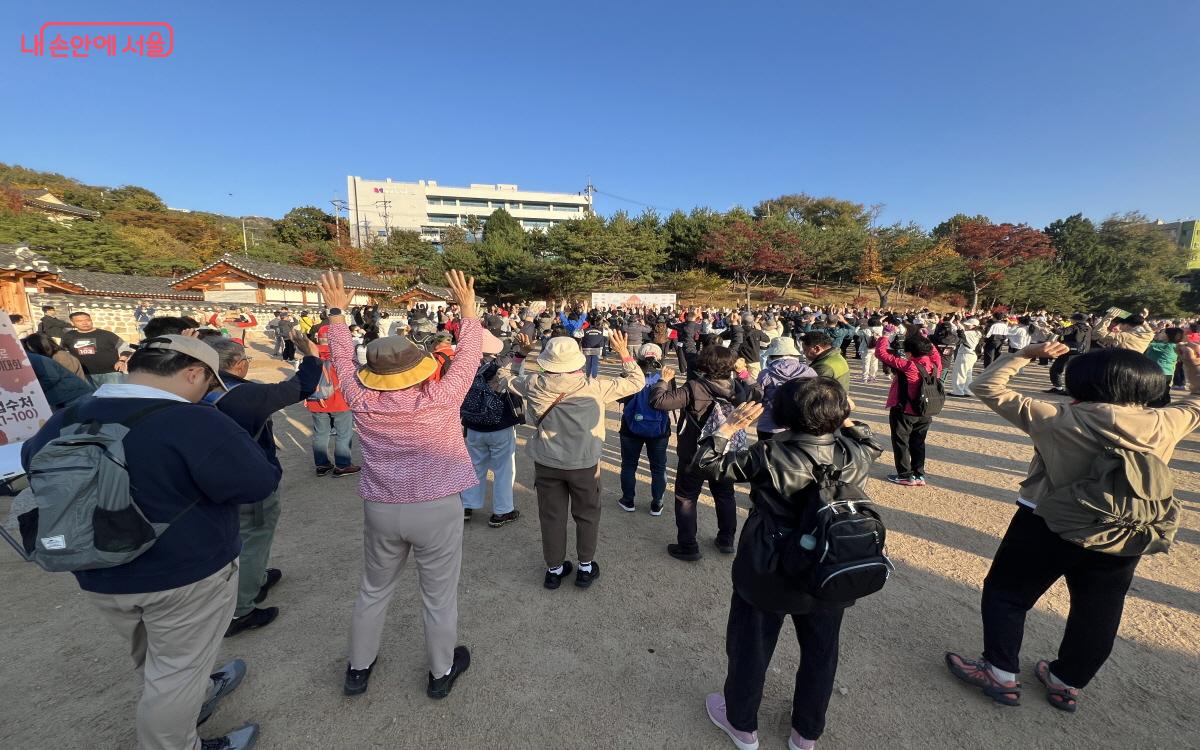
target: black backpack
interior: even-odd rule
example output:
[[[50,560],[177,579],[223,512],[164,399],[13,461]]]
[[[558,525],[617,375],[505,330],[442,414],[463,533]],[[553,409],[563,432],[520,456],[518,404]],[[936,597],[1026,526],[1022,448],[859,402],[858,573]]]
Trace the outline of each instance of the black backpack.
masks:
[[[524,423],[524,415],[520,399],[506,390],[498,393],[490,387],[489,382],[498,369],[497,363],[493,361],[480,366],[460,408],[460,417],[464,426],[473,430],[483,432],[494,431]]]
[[[902,406],[908,403],[914,415],[924,417],[931,417],[940,413],[944,406],[946,400],[944,385],[941,378],[932,371],[928,371],[919,363],[913,362],[919,374],[918,393],[915,400],[910,399],[908,391],[908,382],[901,372],[897,374],[899,382],[898,393],[898,404]]]

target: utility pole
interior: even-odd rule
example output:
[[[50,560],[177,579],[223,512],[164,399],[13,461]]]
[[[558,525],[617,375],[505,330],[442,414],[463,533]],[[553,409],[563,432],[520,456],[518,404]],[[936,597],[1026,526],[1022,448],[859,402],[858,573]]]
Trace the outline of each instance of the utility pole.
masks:
[[[348,213],[348,203],[347,201],[336,198],[330,201],[335,211],[335,241],[340,248],[340,214],[341,210],[346,209]]]
[[[243,240],[244,248],[244,255],[248,257],[248,245],[246,227],[245,217],[242,217],[241,223],[242,223]]]
[[[382,212],[384,223],[385,233],[387,237],[390,237],[390,230],[388,208],[390,205],[391,201],[385,199],[385,200],[376,201],[375,204],[377,208],[382,204]]]
[[[587,184],[583,193],[589,198],[588,207],[588,212],[594,215],[594,195],[596,190],[591,180],[589,175],[587,179]]]

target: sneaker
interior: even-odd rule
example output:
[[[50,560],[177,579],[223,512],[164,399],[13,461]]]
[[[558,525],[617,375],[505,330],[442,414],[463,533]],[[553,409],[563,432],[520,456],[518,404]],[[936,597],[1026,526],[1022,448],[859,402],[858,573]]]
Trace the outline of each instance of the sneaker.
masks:
[[[332,475],[335,477],[340,477],[355,474],[361,471],[361,466],[353,465],[342,467],[337,467],[332,470]]]
[[[915,478],[893,474],[887,476],[887,481],[896,484],[904,486],[917,486]]]
[[[449,674],[436,679],[431,672],[428,677],[427,695],[434,699],[442,699],[448,696],[456,679],[468,670],[471,662],[470,651],[464,646],[458,646],[454,648],[452,666]]]
[[[924,474],[918,474],[913,477],[914,486],[927,486],[927,484]]]
[[[266,571],[266,582],[263,584],[253,602],[256,604],[261,603],[266,599],[269,592],[282,578],[282,570],[275,568],[268,568]]]
[[[945,394],[949,397],[958,398],[962,398],[966,399],[972,397],[968,394],[961,394],[950,392]]]
[[[569,561],[563,561],[563,569],[561,573],[557,573],[547,570],[544,581],[544,588],[553,590],[560,587],[562,578],[570,574],[574,568],[573,564]]]
[[[1066,393],[1065,389],[1060,387],[1053,386],[1043,392],[1050,394],[1057,394],[1062,395]]]
[[[200,744],[201,750],[250,750],[255,746],[260,727],[253,723],[249,723],[220,737],[209,739],[202,739]]]
[[[651,516],[661,516],[663,512],[663,502],[660,500],[656,501],[652,501],[649,512]]]
[[[519,511],[515,509],[507,513],[499,515],[495,514],[491,515],[488,521],[488,526],[492,528],[498,528],[502,526],[515,521],[519,519],[520,515]]]
[[[469,508],[464,508],[464,522],[468,522],[472,519],[473,509]]]
[[[734,554],[736,551],[735,547],[732,541],[726,541],[719,537],[714,539],[714,546],[723,554]]]
[[[726,733],[738,750],[757,750],[759,746],[757,732],[744,732],[736,729],[729,722],[726,715],[726,704],[722,693],[710,693],[706,699],[706,707],[708,715],[713,724]]]
[[[703,557],[698,547],[685,547],[679,544],[667,544],[667,553],[674,558],[685,561],[697,561]]]
[[[816,744],[816,740],[808,740],[804,738],[793,728],[788,741],[788,746],[789,750],[815,750]]]
[[[345,695],[349,696],[362,694],[367,690],[370,677],[374,667],[378,660],[377,656],[366,669],[354,670],[348,662],[344,683],[343,691]]]
[[[599,566],[596,561],[592,561],[590,567],[589,571],[582,570],[582,567],[576,569],[574,585],[585,589],[590,587],[595,580],[599,578],[600,574]]]
[[[245,662],[240,659],[236,659],[219,668],[216,672],[210,675],[212,686],[210,690],[211,694],[205,701],[200,711],[197,722],[197,727],[206,722],[216,710],[221,699],[236,689],[245,676],[247,668]]]
[[[315,466],[316,476],[321,477],[328,475],[332,471],[334,467],[331,465],[325,465],[321,466]]]
[[[945,655],[945,662],[952,675],[966,683],[981,689],[984,694],[1001,704],[1012,706],[1020,705],[1021,684],[1016,681],[1002,682],[993,674],[990,664],[985,660],[970,660],[948,651]]]
[[[629,512],[635,512],[635,504],[633,499],[619,498],[618,503],[622,510]]]
[[[265,627],[275,620],[279,611],[277,607],[270,607],[265,609],[256,608],[242,617],[234,617],[223,637],[227,638],[235,636],[245,631]]]

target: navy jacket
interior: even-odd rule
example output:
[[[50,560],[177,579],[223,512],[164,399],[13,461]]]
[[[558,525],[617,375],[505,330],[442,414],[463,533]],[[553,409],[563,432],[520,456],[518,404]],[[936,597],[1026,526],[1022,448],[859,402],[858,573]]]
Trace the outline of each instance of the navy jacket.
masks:
[[[91,395],[96,389],[91,383],[82,379],[51,358],[30,352],[28,356],[35,374],[52,410],[57,411],[79,399]]]
[[[241,553],[237,505],[261,501],[276,489],[282,471],[269,461],[241,427],[211,406],[160,399],[91,397],[75,406],[78,418],[117,421],[153,404],[169,405],[135,425],[124,442],[134,500],[151,522],[173,522],[169,529],[144,554],[124,565],[74,573],[83,590],[105,594],[121,594],[158,592],[189,585],[218,572]],[[33,454],[60,433],[67,410],[54,414],[41,430],[21,447],[22,466],[27,470]]]
[[[221,372],[221,377],[230,390],[216,402],[217,408],[236,422],[251,436],[258,434],[258,444],[268,459],[276,468],[280,468],[273,432],[272,414],[281,409],[304,400],[316,390],[322,374],[322,361],[319,357],[305,356],[301,361],[295,376],[288,380],[274,384],[265,384],[248,381],[226,372]]]

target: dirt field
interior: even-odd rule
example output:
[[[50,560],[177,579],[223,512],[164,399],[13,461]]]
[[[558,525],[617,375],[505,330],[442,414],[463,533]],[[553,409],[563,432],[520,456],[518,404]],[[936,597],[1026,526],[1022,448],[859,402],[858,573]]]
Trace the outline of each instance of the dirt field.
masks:
[[[711,548],[716,523],[707,494],[700,518],[704,560],[691,565],[667,557],[664,546],[675,538],[671,504],[660,518],[648,516],[648,474],[643,470],[637,514],[619,511],[619,447],[615,431],[609,434],[603,478],[605,510],[598,557],[604,576],[589,590],[544,591],[531,462],[518,453],[517,524],[490,530],[479,516],[466,528],[460,596],[460,642],[471,646],[474,663],[447,701],[433,702],[425,697],[425,666],[414,569],[403,573],[368,694],[352,700],[341,695],[349,618],[360,570],[362,513],[354,479],[314,478],[308,446],[309,420],[302,406],[276,418],[284,468],[284,507],[271,563],[285,575],[266,603],[282,609],[274,625],[224,641],[219,659],[242,657],[250,664],[247,680],[203,729],[209,737],[253,719],[262,725],[261,748],[725,748],[730,743],[705,717],[703,695],[722,686],[730,559]],[[885,590],[848,610],[842,634],[841,662],[822,748],[1200,748],[1200,690],[1195,679],[1200,656],[1200,442],[1187,440],[1172,465],[1186,510],[1175,550],[1140,564],[1113,656],[1084,695],[1079,714],[1070,717],[1049,707],[1031,671],[1034,659],[1054,656],[1068,601],[1060,582],[1029,617],[1024,648],[1024,706],[1003,708],[949,677],[942,663],[943,651],[980,652],[979,591],[992,554],[1014,510],[1015,491],[1031,454],[1030,442],[975,401],[952,400],[931,430],[927,488],[901,488],[886,484],[890,453],[875,467],[869,492],[884,509],[896,574]],[[6,646],[0,693],[0,748],[132,748],[133,716],[140,685],[121,642],[84,600],[70,576],[44,573],[0,551],[5,604],[0,633]],[[781,635],[759,718],[763,748],[785,748],[797,648],[790,623]],[[882,386],[854,385],[859,414],[887,438]],[[1030,366],[1018,384],[1029,392],[1045,388],[1045,368]],[[279,364],[260,359],[259,378],[280,377]]]

